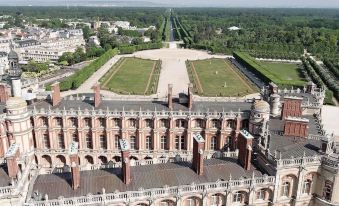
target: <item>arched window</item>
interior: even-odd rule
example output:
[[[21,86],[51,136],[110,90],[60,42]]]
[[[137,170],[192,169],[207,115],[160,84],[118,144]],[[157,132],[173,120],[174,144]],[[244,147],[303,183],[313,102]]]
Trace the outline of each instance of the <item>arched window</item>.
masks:
[[[145,122],[145,127],[148,128],[153,128],[153,120],[151,119],[146,119]]]
[[[45,149],[50,149],[50,143],[49,136],[46,132],[44,135],[43,133],[43,145]]]
[[[331,181],[327,180],[326,179],[323,191],[323,198],[328,201],[331,201],[332,192],[333,184]]]
[[[281,192],[281,196],[288,197],[289,197],[290,186],[290,182],[283,182]]]
[[[189,206],[197,206],[198,204],[197,203],[197,199],[195,198],[187,198],[186,200],[186,204],[184,205]]]
[[[220,127],[220,121],[216,119],[213,119],[212,122],[212,126],[211,124],[212,128],[216,128],[219,129]]]
[[[161,145],[161,149],[164,150],[168,149],[167,148],[167,137],[165,136],[161,136],[161,142],[160,140]]]
[[[217,146],[217,137],[215,136],[214,135],[211,139],[210,146],[210,150],[216,150]]]
[[[195,122],[195,127],[198,128],[203,128],[204,126],[204,120],[202,119],[196,119]]]
[[[129,119],[129,127],[134,128],[136,127],[136,119]]]
[[[137,148],[136,137],[135,136],[131,136],[130,139],[130,146],[131,150],[136,150]]]
[[[87,127],[91,127],[91,119],[89,118],[85,118],[84,121],[84,126]]]
[[[48,121],[47,117],[42,117],[41,120],[41,124],[43,127],[47,127],[48,125]]]
[[[105,125],[105,119],[103,118],[99,118],[98,120],[99,124],[99,127],[105,127],[106,123]]]
[[[114,118],[113,121],[113,127],[120,127],[120,119],[118,118]]]
[[[217,194],[213,194],[215,195],[212,195],[210,200],[211,202],[211,206],[215,206],[223,204],[222,203],[221,196]]]
[[[160,122],[160,127],[163,128],[167,128],[168,126],[168,120],[166,119],[161,119]]]
[[[310,179],[306,179],[305,181],[304,179],[303,186],[303,191],[302,189],[303,194],[310,194],[311,190],[311,186],[312,182]]]
[[[259,200],[265,200],[265,190],[263,189],[261,189],[257,191],[256,194],[256,199]]]
[[[58,145],[59,149],[64,149],[65,148],[64,135],[60,133],[58,135]]]
[[[146,136],[145,143],[146,148],[147,150],[151,150],[152,148],[152,137],[150,136]]]
[[[77,119],[73,117],[69,119],[70,123],[70,126],[73,127],[77,127]]]
[[[86,148],[89,149],[93,149],[92,138],[91,134],[87,133],[89,134],[86,134],[86,139],[85,137],[86,143]]]
[[[55,119],[55,126],[57,127],[61,127],[62,125],[62,118],[58,117],[56,118]]]
[[[227,127],[230,128],[234,128],[234,120],[227,120]]]
[[[236,203],[243,203],[244,202],[244,198],[242,192],[238,191],[234,193],[233,196],[233,202]]]
[[[107,142],[105,137],[106,136],[102,134],[102,135],[99,136],[100,148],[101,149],[107,149]]]
[[[183,119],[179,119],[177,120],[176,121],[176,127],[179,128],[184,128],[185,126],[185,122],[187,122]]]

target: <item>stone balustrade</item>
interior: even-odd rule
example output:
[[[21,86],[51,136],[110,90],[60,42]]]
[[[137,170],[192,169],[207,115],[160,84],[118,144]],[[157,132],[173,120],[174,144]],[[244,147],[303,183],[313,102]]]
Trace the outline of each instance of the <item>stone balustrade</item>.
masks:
[[[274,164],[277,168],[277,169],[281,168],[292,167],[303,165],[321,165],[321,163],[322,157],[320,156],[315,155],[315,156],[306,157],[306,156],[298,158],[286,159],[274,159]]]
[[[275,184],[275,176],[267,176],[265,175],[261,177],[254,177],[247,179],[232,180],[224,181],[220,181],[208,183],[198,184],[193,183],[190,185],[186,185],[170,187],[166,186],[166,185],[162,188],[147,189],[143,190],[141,187],[139,191],[135,191],[121,192],[117,191],[113,193],[94,194],[89,194],[86,196],[70,198],[65,198],[61,197],[55,200],[37,201],[32,200],[24,204],[26,206],[54,206],[77,205],[77,206],[86,205],[123,203],[130,202],[136,202],[142,200],[152,200],[169,197],[180,197],[194,193],[205,193],[206,191],[211,192],[215,192],[234,191],[239,189],[261,187],[266,187],[271,186]]]
[[[336,170],[337,174],[339,171],[339,158],[337,157],[338,158],[327,156],[323,156],[322,159],[322,165],[323,165],[332,169]]]

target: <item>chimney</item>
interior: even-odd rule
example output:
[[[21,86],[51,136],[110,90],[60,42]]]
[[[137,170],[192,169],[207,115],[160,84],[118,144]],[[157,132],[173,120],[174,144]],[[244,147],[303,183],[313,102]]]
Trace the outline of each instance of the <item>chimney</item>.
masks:
[[[173,85],[172,84],[168,84],[168,107],[171,111],[173,108],[173,103],[172,94],[173,90],[172,92],[173,88]]]
[[[251,166],[252,147],[253,136],[247,131],[245,130],[241,130],[239,134],[238,141],[238,145],[239,151],[238,160],[241,166],[243,166],[245,170],[250,170]]]
[[[306,88],[306,92],[312,94],[313,94],[316,87],[316,83],[315,85],[312,81],[309,81]]]
[[[7,164],[8,174],[10,178],[16,179],[18,174],[19,169],[18,168],[17,160],[16,160],[19,155],[19,148],[18,144],[14,143],[12,143],[5,155]]]
[[[78,143],[73,141],[70,146],[69,153],[71,168],[71,179],[72,189],[75,190],[80,187],[80,169],[79,165],[78,148]]]
[[[270,95],[275,94],[279,93],[278,92],[278,87],[275,83],[271,82],[269,84],[269,89]]]
[[[51,85],[52,89],[52,106],[56,106],[61,102],[60,89],[59,82],[55,82],[55,83]]]
[[[100,87],[100,86],[98,83],[93,86],[94,94],[94,107],[98,107],[101,103]]]
[[[188,88],[188,108],[191,109],[192,109],[193,103],[193,84],[191,83],[189,83]]]
[[[285,118],[284,127],[284,135],[286,136],[290,136],[306,138],[308,135],[308,126],[309,120],[304,118],[295,117],[291,117],[289,116]]]
[[[196,134],[195,136],[194,134],[193,154],[193,168],[195,172],[199,175],[203,175],[204,163],[204,146],[205,141],[201,135],[200,134]]]
[[[130,152],[129,154],[130,147],[129,142],[125,139],[120,139],[119,141],[121,149],[122,163],[122,177],[123,181],[126,185],[130,184],[131,180],[131,175],[129,158]]]
[[[285,97],[282,105],[282,109],[281,118],[282,120],[289,116],[296,117],[300,117],[302,114],[302,110],[301,106],[303,99],[304,98],[296,97]]]

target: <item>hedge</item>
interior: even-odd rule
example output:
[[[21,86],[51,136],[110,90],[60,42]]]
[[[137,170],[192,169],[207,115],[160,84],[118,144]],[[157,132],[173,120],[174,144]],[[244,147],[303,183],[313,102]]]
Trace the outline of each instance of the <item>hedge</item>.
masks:
[[[119,47],[120,53],[123,54],[131,54],[137,51],[152,49],[159,49],[163,47],[163,46],[162,42],[158,42],[154,43],[146,43],[138,45],[124,45]]]
[[[292,87],[290,86],[302,87],[306,84],[305,83],[304,81],[293,81],[293,82],[282,80],[278,77],[277,77],[269,71],[268,70],[265,66],[261,64],[261,62],[256,60],[247,53],[243,52],[234,52],[233,55],[234,57],[237,61],[245,66],[258,76],[259,76],[261,80],[267,84],[271,82],[273,82],[279,86],[282,87]]]
[[[68,77],[62,81],[60,83],[60,90],[62,91],[66,91],[72,89],[76,89],[82,84],[100,68],[109,60],[118,53],[118,49],[111,49],[106,52],[94,61],[82,69],[78,71],[74,74]],[[50,86],[47,86],[46,89],[50,89]]]

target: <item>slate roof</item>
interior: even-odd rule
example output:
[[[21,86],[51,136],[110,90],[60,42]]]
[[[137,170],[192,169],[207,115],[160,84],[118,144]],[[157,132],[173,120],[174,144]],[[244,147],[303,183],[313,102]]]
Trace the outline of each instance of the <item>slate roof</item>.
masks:
[[[48,194],[49,199],[54,199],[60,196],[69,197],[80,196],[84,196],[89,193],[94,194],[102,193],[102,188],[105,188],[106,193],[111,193],[117,190],[122,192],[125,191],[137,191],[141,188],[145,189],[156,188],[161,188],[166,185],[170,186],[189,185],[194,182],[196,184],[210,182],[215,182],[218,180],[228,180],[232,173],[232,179],[247,178],[251,178],[253,173],[257,176],[264,175],[252,166],[251,170],[247,171],[242,168],[237,162],[237,159],[232,158],[228,158],[223,160],[217,159],[204,160],[204,175],[199,176],[190,168],[191,164],[187,162],[158,164],[131,167],[131,175],[132,181],[130,185],[126,186],[121,180],[121,168],[108,169],[104,170],[81,171],[81,175],[80,188],[73,190],[70,185],[71,173],[66,173],[39,175],[34,184],[33,191],[37,191],[43,195]]]

